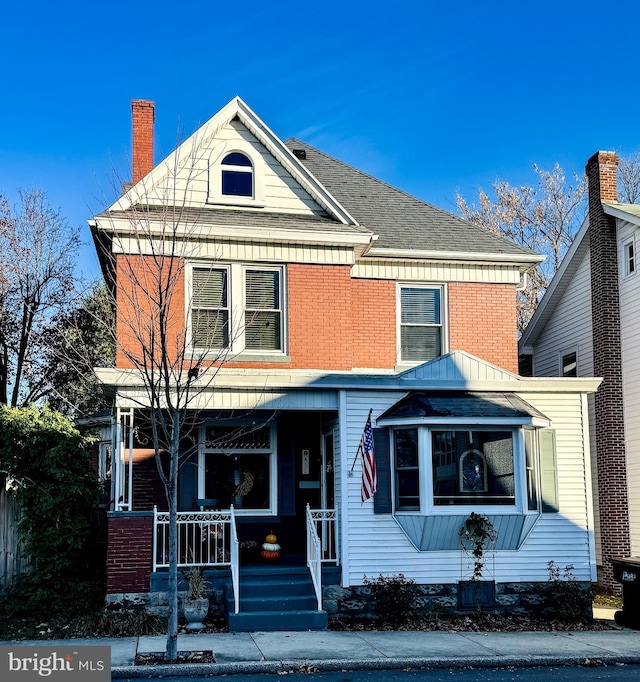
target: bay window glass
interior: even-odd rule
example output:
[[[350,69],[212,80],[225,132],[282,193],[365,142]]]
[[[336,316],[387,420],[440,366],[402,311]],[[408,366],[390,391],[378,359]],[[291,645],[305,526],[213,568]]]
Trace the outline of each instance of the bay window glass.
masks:
[[[512,431],[435,430],[431,432],[432,444],[433,498],[434,505],[515,505],[514,447]]]
[[[396,510],[420,510],[420,487],[418,441],[418,429],[412,429],[400,429],[394,430],[394,453]]]

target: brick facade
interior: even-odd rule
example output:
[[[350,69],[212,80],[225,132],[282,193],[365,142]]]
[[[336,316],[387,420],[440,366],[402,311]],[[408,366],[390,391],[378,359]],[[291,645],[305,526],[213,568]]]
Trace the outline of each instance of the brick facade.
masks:
[[[289,363],[229,361],[224,366],[260,369],[279,368],[349,371],[355,368],[393,369],[397,362],[396,282],[389,280],[351,279],[350,266],[289,264],[287,268],[287,322]],[[448,286],[448,305],[447,324],[450,350],[463,350],[513,372],[517,372],[516,307],[515,288],[511,285],[451,282]],[[131,283],[142,280],[148,288],[150,279],[157,278],[157,268],[145,269],[140,256],[118,256],[117,261],[117,330],[119,342],[116,365],[123,368],[132,368],[131,355],[140,347],[139,334],[144,334],[146,322],[144,312],[150,305],[145,293],[136,293]],[[171,290],[171,313],[170,334],[175,352],[179,353],[185,338],[184,262],[180,261]]]
[[[601,202],[616,202],[616,176],[618,157],[614,152],[597,152],[587,163],[586,170],[589,188],[589,216],[594,370],[595,376],[602,377],[603,381],[595,397],[596,444],[602,561],[602,582],[604,587],[617,592],[621,588],[614,580],[609,558],[613,556],[629,556],[630,548],[622,372],[617,250],[615,219],[605,214]]]
[[[132,150],[132,178],[134,185],[154,168],[154,150],[153,139],[155,115],[153,102],[140,100],[133,100],[132,105],[132,125],[133,129]]]
[[[107,576],[107,594],[148,592],[150,588],[150,577],[152,569],[153,513],[136,513],[132,514],[111,512],[108,519]]]
[[[462,350],[514,373],[518,372],[517,342],[516,331],[516,295],[514,285],[451,282],[448,287],[449,321],[449,350]]]
[[[180,357],[184,351],[185,337],[185,317],[184,260],[179,258],[165,258],[118,255],[116,259],[116,330],[118,342],[116,349],[116,366],[122,368],[135,368],[133,359],[141,357],[142,342],[150,348],[149,340],[152,325],[150,312],[158,315],[158,306],[155,302],[161,299],[163,309],[166,308],[168,319],[166,326],[168,351],[175,357]],[[157,293],[162,287],[164,294]]]

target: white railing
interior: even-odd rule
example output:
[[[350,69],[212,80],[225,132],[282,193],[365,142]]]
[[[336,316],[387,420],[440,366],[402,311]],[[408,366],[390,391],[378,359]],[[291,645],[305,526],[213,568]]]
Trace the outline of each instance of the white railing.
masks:
[[[235,514],[233,504],[230,509],[231,546],[230,550],[231,568],[232,584],[234,596],[234,613],[238,613],[240,608],[239,574],[239,543],[237,533]]]
[[[220,566],[233,566],[233,540],[238,538],[235,534],[235,520],[231,511],[201,512],[177,512],[177,545],[178,567],[193,566],[213,567]],[[154,545],[153,549],[154,571],[169,566],[169,512],[160,512],[154,507]],[[236,572],[237,570],[237,546],[236,548]]]
[[[316,595],[318,610],[322,610],[322,556],[320,540],[314,520],[309,506],[307,503],[306,512],[307,542],[307,564],[310,570],[313,584]]]
[[[320,540],[320,561],[325,562],[340,563],[338,546],[336,541],[337,535],[337,510],[333,509],[328,509],[312,510],[307,507],[307,514],[314,526],[317,534]]]

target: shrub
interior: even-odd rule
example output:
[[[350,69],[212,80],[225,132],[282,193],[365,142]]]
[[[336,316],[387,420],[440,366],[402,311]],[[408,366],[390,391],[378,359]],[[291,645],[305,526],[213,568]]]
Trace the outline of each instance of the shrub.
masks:
[[[365,574],[363,584],[369,588],[374,604],[376,613],[381,621],[392,626],[397,626],[406,623],[407,619],[415,613],[418,594],[418,589],[413,579],[408,579],[402,574],[385,577],[381,574],[376,578],[369,579]]]
[[[542,589],[543,603],[542,607],[545,615],[567,623],[588,622],[592,620],[592,602],[594,594],[592,586],[585,587],[583,583],[578,582],[573,574],[574,566],[568,563],[563,569],[551,560],[548,565],[549,582]]]

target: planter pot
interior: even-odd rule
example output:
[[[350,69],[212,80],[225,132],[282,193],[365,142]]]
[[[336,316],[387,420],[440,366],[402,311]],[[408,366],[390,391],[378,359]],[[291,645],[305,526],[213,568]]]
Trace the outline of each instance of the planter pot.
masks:
[[[470,581],[459,581],[457,585],[458,605],[458,610],[474,610],[491,609],[495,608],[495,581],[480,580]]]
[[[209,600],[205,598],[206,599],[189,600],[185,599],[182,604],[183,608],[184,616],[188,623],[185,629],[197,631],[205,629],[204,621],[209,610]]]

